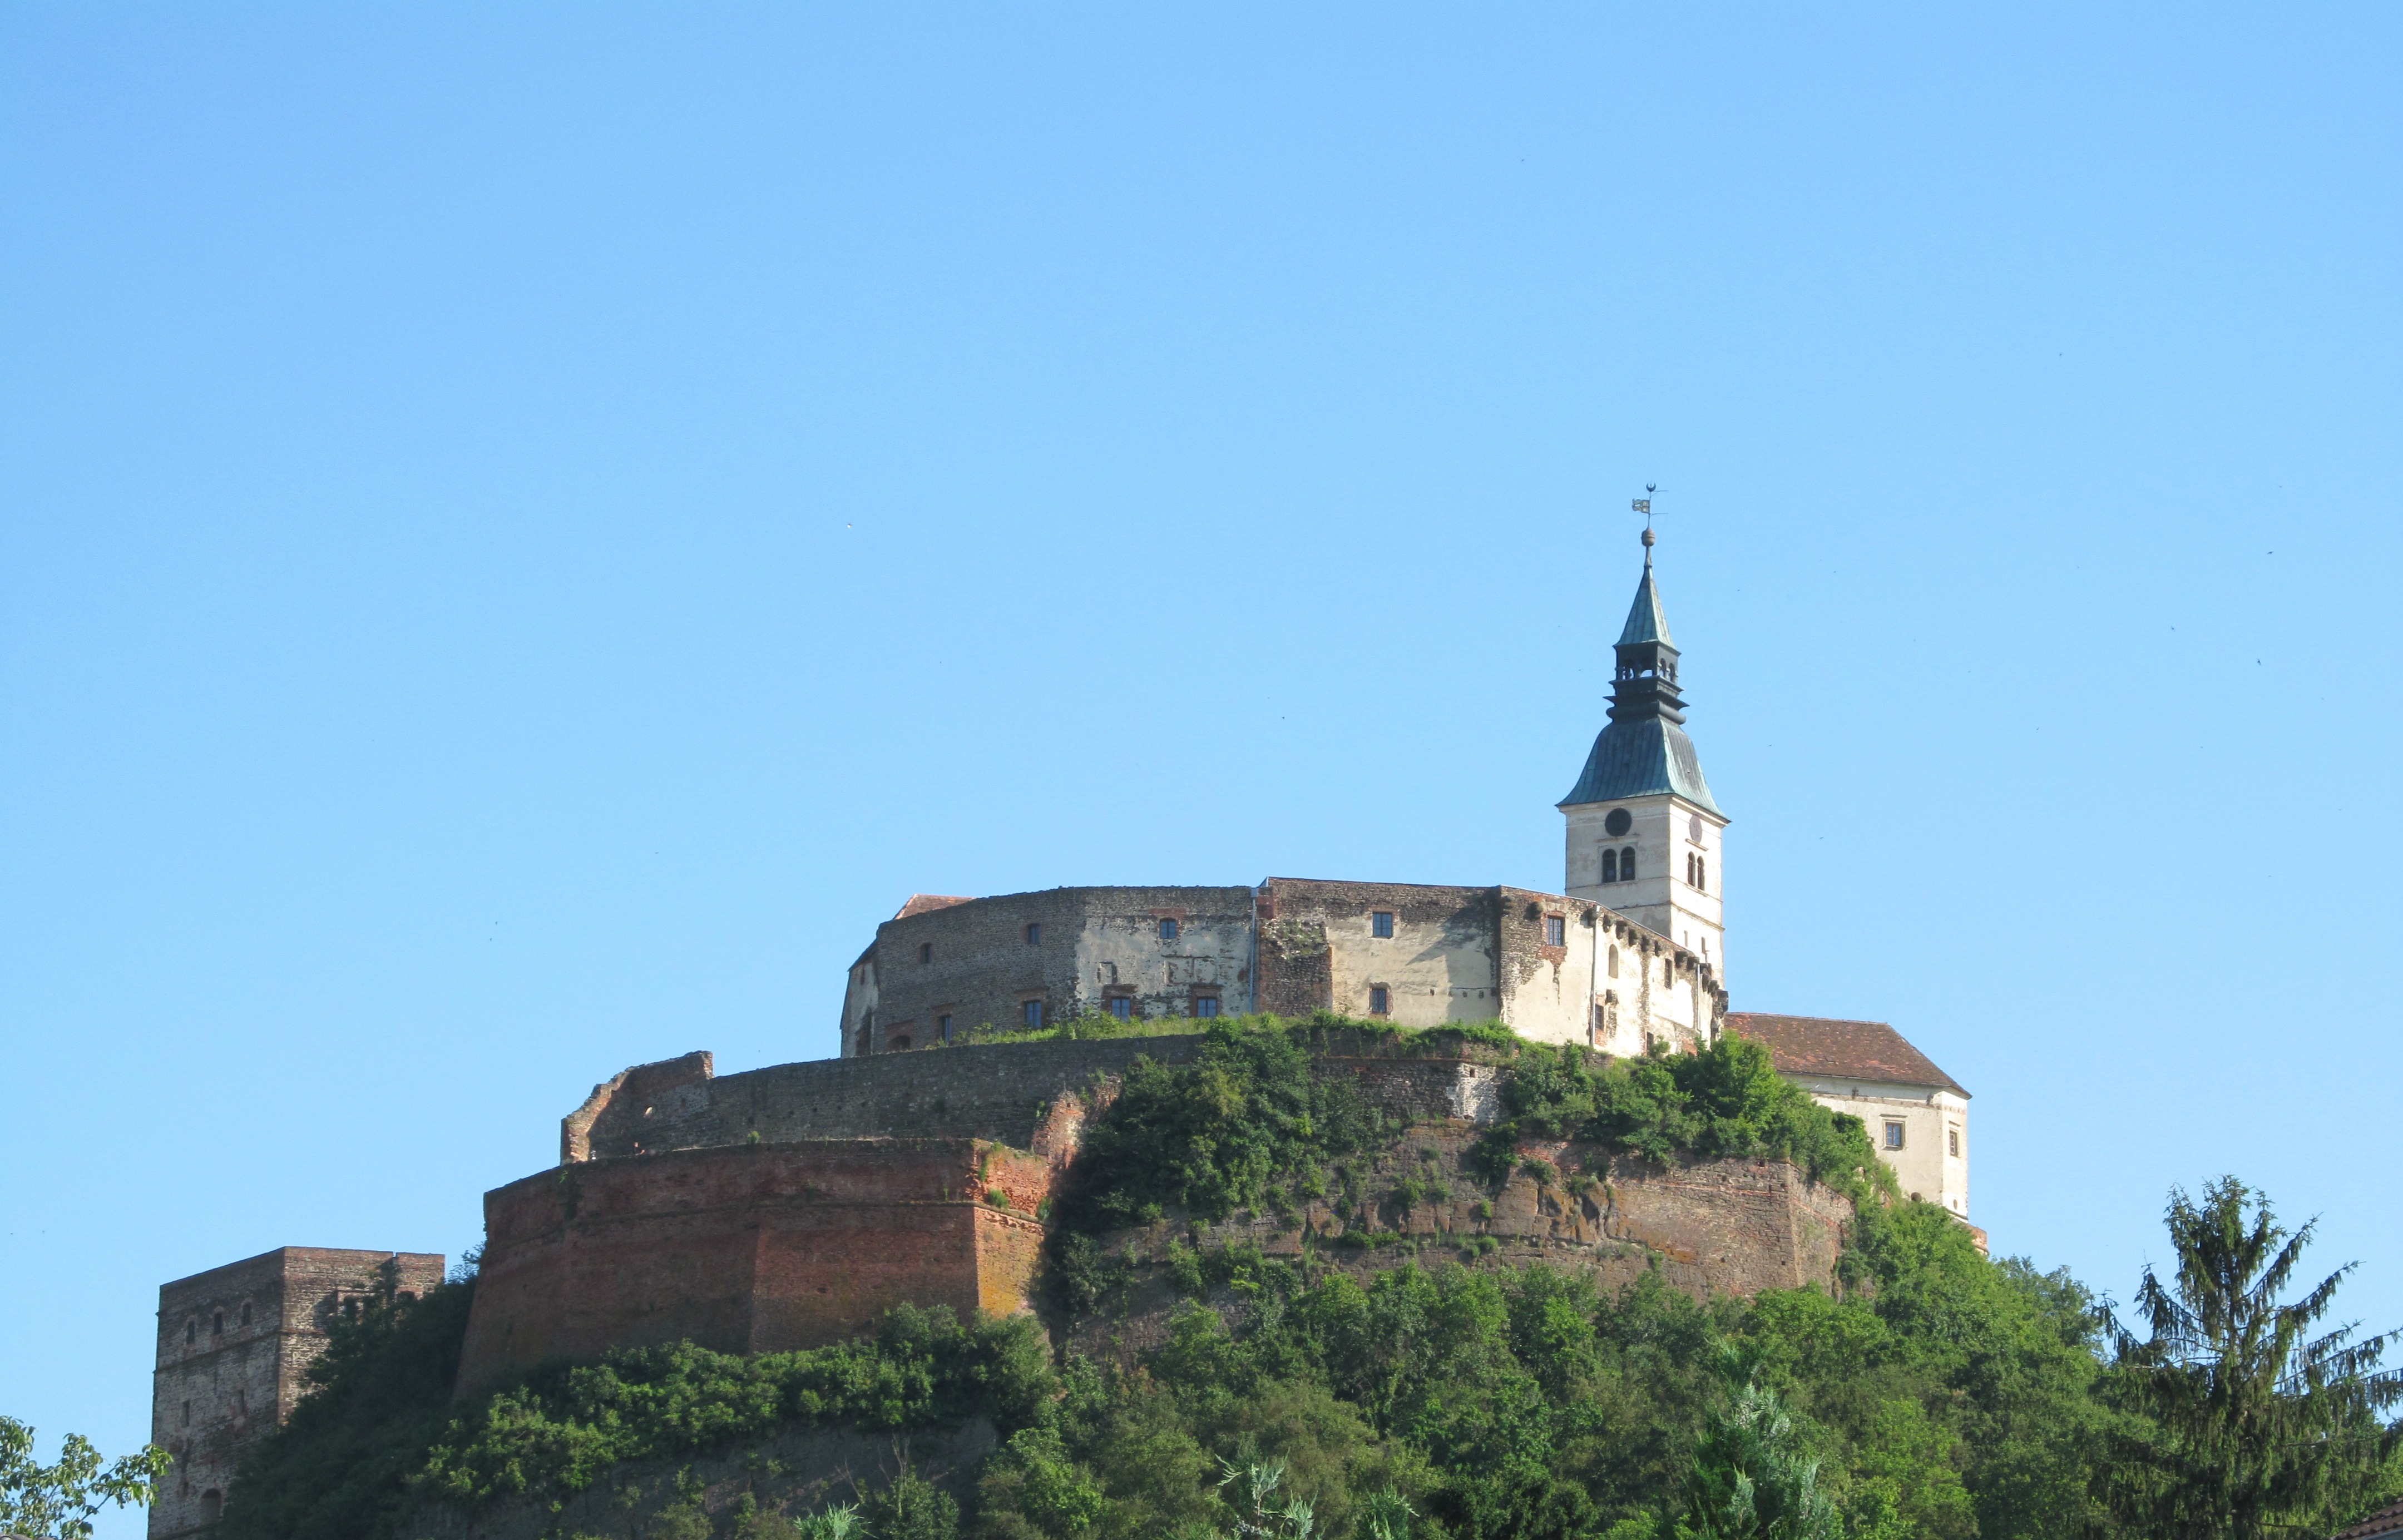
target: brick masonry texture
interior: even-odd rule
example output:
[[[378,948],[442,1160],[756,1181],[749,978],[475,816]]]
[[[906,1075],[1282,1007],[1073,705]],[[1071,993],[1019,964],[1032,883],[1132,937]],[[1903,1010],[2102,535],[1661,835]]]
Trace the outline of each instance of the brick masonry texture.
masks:
[[[458,1383],[464,1394],[545,1360],[687,1339],[721,1351],[750,1353],[818,1345],[870,1329],[882,1311],[901,1301],[1007,1314],[1032,1310],[1045,1232],[1036,1216],[1075,1154],[1084,1117],[1138,1055],[1188,1061],[1202,1039],[1173,1036],[974,1046],[778,1067],[716,1079],[706,1053],[632,1068],[604,1084],[563,1124],[563,1164],[486,1195],[487,1242]],[[1461,1172],[1461,1152],[1497,1114],[1501,1071],[1489,1049],[1437,1056],[1347,1032],[1319,1041],[1317,1074],[1351,1079],[1366,1102],[1412,1129],[1400,1145],[1369,1161],[1372,1182],[1387,1182],[1427,1151],[1453,1194],[1445,1203],[1345,1221],[1319,1203],[1288,1223],[1262,1216],[1240,1232],[1276,1253],[1312,1247],[1350,1266],[1393,1266],[1399,1256],[1357,1247],[1357,1232],[1409,1236],[1416,1245],[1463,1246],[1487,1234],[1622,1281],[1657,1265],[1681,1286],[1749,1292],[1831,1277],[1844,1202],[1777,1163],[1720,1162],[1652,1171],[1558,1144],[1533,1151],[1572,1169],[1590,1158],[1608,1180],[1581,1198],[1516,1176],[1477,1218],[1482,1188]],[[1164,1238],[1114,1237],[1147,1256]]]
[[[740,1145],[576,1162],[509,1185],[486,1195],[486,1243],[459,1374],[462,1394],[550,1358],[594,1358],[609,1349],[690,1341],[717,1351],[745,1354],[821,1345],[868,1329],[889,1307],[905,1302],[1007,1315],[1025,1311],[1044,1234],[1034,1214],[1049,1191],[1053,1169],[1039,1157],[970,1138],[823,1140]]]
[[[151,1540],[198,1533],[214,1522],[242,1452],[285,1421],[307,1388],[303,1371],[325,1351],[326,1327],[347,1300],[364,1298],[387,1286],[413,1296],[440,1283],[446,1258],[438,1255],[287,1247],[164,1284],[160,1293],[152,1441],[169,1450],[175,1462],[148,1517]]]

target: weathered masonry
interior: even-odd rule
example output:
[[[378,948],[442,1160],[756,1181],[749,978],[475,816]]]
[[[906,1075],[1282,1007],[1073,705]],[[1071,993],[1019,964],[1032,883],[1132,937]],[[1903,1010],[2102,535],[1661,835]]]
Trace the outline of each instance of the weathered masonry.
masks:
[[[855,1057],[936,1046],[1087,1016],[1158,1020],[1265,1012],[1293,1017],[1326,1009],[1413,1026],[1499,1020],[1531,1039],[1581,1043],[1615,1054],[1710,1040],[1727,996],[1704,959],[1592,901],[1510,887],[1458,887],[1270,878],[1256,888],[1073,888],[979,899],[914,897],[851,969],[844,1003],[843,1053]]]
[[[164,1284],[160,1291],[152,1441],[171,1453],[174,1462],[149,1513],[148,1534],[154,1540],[201,1533],[216,1521],[241,1454],[287,1418],[306,1389],[303,1371],[326,1348],[326,1329],[346,1302],[385,1292],[414,1297],[442,1282],[445,1258],[438,1255],[286,1247]]]
[[[486,1242],[459,1371],[463,1396],[544,1361],[686,1340],[731,1353],[815,1346],[870,1330],[887,1309],[905,1302],[1007,1315],[1032,1310],[1046,1234],[1045,1203],[1076,1156],[1086,1117],[1137,1055],[1183,1063],[1204,1044],[1199,1035],[963,1045],[946,1050],[784,1065],[718,1078],[705,1051],[627,1070],[604,1084],[562,1123],[562,1164],[486,1194]],[[1520,1177],[1486,1203],[1464,1176],[1457,1200],[1401,1215],[1340,1217],[1320,1199],[1295,1221],[1243,1214],[1229,1224],[1275,1253],[1387,1224],[1432,1238],[1506,1238],[1618,1283],[1658,1266],[1680,1287],[1751,1292],[1830,1279],[1848,1204],[1781,1161],[1693,1162],[1660,1170],[1621,1160],[1602,1188],[1576,1196]],[[1315,1047],[1313,1073],[1350,1081],[1364,1102],[1410,1128],[1415,1158],[1438,1156],[1456,1171],[1479,1128],[1498,1116],[1502,1070],[1489,1058],[1412,1052],[1408,1047],[1335,1033]],[[1562,1161],[1608,1158],[1556,1142],[1546,1153]]]
[[[886,923],[847,972],[839,1028],[845,1059],[878,1057],[1098,1017],[1155,1020],[1257,1012],[1301,1018],[1324,1010],[1415,1027],[1497,1020],[1522,1036],[1625,1055],[1711,1043],[1728,1024],[1725,814],[1715,800],[1685,723],[1687,700],[1646,531],[1642,577],[1615,643],[1610,707],[1573,787],[1557,805],[1566,836],[1562,891],[1268,878],[1255,886],[1080,887],[986,897],[915,895]],[[1745,1017],[1789,1073],[1827,1104],[1861,1117],[1905,1185],[1966,1218],[1967,1092],[1888,1027],[1754,1013]]]

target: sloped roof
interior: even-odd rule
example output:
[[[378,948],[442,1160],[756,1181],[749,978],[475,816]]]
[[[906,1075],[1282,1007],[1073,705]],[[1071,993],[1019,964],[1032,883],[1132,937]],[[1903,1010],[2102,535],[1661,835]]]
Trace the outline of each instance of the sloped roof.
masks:
[[[910,896],[894,917],[896,921],[972,901],[972,897],[918,894]]]
[[[2403,1534],[2403,1500],[2380,1508],[2354,1524],[2339,1532],[2331,1540],[2382,1540],[2386,1536]]]
[[[1670,792],[1713,813],[1720,813],[1705,782],[1692,741],[1682,729],[1655,716],[1637,720],[1608,722],[1598,736],[1575,788],[1557,805],[1566,807]]]
[[[1891,1026],[1883,1022],[1809,1018],[1761,1013],[1730,1013],[1724,1019],[1729,1028],[1770,1048],[1776,1068],[1783,1074],[1860,1079],[1945,1089],[1966,1098],[1971,1094],[1923,1054]]]
[[[1655,642],[1674,647],[1647,552],[1644,573],[1631,610],[1617,645],[1623,645]]]

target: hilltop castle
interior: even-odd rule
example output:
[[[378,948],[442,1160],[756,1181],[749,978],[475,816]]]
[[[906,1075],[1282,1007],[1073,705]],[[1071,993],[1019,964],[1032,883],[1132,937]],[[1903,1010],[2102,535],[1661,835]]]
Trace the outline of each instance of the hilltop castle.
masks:
[[[1608,717],[1559,811],[1565,820],[1564,876],[1561,892],[1270,878],[1252,887],[1066,888],[984,898],[917,895],[885,923],[848,972],[840,1032],[845,1058],[916,1049],[1086,1016],[1208,1019],[1225,1012],[1304,1016],[1324,1009],[1414,1027],[1496,1019],[1531,1040],[1579,1043],[1615,1056],[1700,1044],[1731,1029],[1768,1045],[1783,1071],[1832,1108],[1861,1117],[1906,1190],[1967,1217],[1967,1092],[1886,1024],[1728,1011],[1725,814],[1712,795],[1686,722],[1678,658],[1652,562],[1653,534],[1645,530],[1642,576],[1618,641]]]
[[[1500,1020],[1521,1036],[1622,1055],[1696,1047],[1731,1030],[1766,1044],[1782,1072],[1833,1108],[1859,1117],[1904,1190],[1967,1217],[1967,1093],[1888,1025],[1728,1010],[1725,829],[1684,722],[1684,697],[1646,530],[1645,566],[1617,650],[1609,717],[1563,801],[1566,850],[1562,892],[1268,878],[1255,887],[1078,888],[981,898],[915,895],[883,924],[846,977],[839,1058],[717,1076],[705,1051],[623,1070],[562,1121],[560,1165],[486,1193],[486,1242],[458,1375],[463,1395],[548,1359],[686,1339],[731,1353],[804,1346],[861,1331],[901,1301],[1008,1313],[1029,1308],[1046,1234],[1047,1199],[1074,1158],[1094,1092],[1139,1056],[1188,1062],[1204,1040],[1194,1034],[1006,1042],[1007,1034],[1085,1018],[1206,1020],[1220,1014],[1333,1012],[1414,1027]],[[152,1540],[196,1535],[215,1521],[241,1452],[288,1417],[332,1320],[350,1300],[432,1289],[443,1275],[440,1256],[286,1248],[168,1283],[160,1291],[153,1436],[176,1461],[149,1519]],[[1749,1292],[1829,1279],[1849,1204],[1780,1161],[1727,1159],[1660,1171],[1613,1163],[1604,1200],[1511,1176],[1490,1200],[1411,1211],[1399,1221],[1416,1237],[1507,1239],[1618,1280],[1656,1268],[1681,1286]],[[1316,1067],[1417,1132],[1418,1157],[1450,1165],[1496,1115],[1496,1061],[1464,1048],[1424,1052],[1339,1033],[1320,1047]],[[1299,1215],[1244,1219],[1245,1238],[1278,1255],[1362,1225],[1313,1203]]]

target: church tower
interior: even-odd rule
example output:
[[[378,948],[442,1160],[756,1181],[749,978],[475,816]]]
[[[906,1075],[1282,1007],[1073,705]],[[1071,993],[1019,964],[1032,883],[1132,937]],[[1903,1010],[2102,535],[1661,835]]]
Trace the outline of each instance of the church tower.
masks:
[[[1677,659],[1652,568],[1653,532],[1644,530],[1644,573],[1616,649],[1612,703],[1576,786],[1558,806],[1566,818],[1566,893],[1618,912],[1704,958],[1725,985],[1723,833],[1729,821],[1713,800],[1692,742],[1684,730]]]

